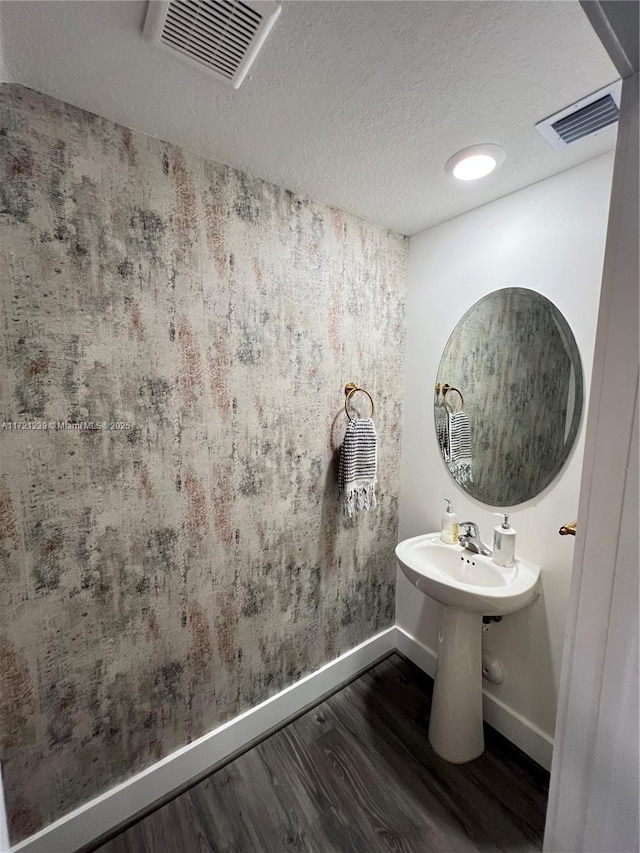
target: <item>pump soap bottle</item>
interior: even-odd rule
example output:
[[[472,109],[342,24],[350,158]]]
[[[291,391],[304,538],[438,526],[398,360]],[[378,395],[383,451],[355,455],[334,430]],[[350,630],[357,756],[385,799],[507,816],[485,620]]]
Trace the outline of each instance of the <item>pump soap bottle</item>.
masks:
[[[493,561],[499,566],[507,568],[513,567],[515,562],[515,549],[516,531],[509,524],[509,514],[505,513],[493,513],[500,518],[505,517],[502,524],[494,528],[493,547]]]
[[[453,510],[450,499],[445,499],[447,506],[446,510],[441,519],[441,528],[440,537],[441,541],[447,544],[458,544],[458,520],[457,516]]]

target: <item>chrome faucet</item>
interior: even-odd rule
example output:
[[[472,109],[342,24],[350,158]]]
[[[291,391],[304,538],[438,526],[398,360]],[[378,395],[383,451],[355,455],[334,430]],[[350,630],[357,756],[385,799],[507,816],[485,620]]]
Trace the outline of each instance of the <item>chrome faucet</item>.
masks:
[[[485,556],[492,556],[492,551],[486,546],[481,541],[477,524],[473,522],[468,521],[460,523],[460,527],[465,528],[465,532],[459,535],[459,543],[466,549],[472,552]]]

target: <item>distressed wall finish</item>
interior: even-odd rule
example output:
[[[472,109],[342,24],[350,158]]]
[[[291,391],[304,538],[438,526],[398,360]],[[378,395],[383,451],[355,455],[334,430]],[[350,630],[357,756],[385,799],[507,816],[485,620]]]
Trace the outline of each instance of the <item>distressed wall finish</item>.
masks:
[[[0,89],[2,154],[0,400],[2,421],[103,421],[126,426],[111,430],[1,430],[0,531],[0,736],[12,834],[14,842],[283,687],[393,622],[406,248],[405,239],[19,86]],[[379,439],[379,509],[345,522],[337,510],[335,450],[345,426],[342,388],[348,379],[360,383],[374,395]]]

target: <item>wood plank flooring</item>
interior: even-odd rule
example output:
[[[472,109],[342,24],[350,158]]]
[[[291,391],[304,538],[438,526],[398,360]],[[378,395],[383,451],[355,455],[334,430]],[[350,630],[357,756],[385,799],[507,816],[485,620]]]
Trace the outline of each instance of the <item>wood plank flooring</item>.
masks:
[[[398,655],[392,655],[355,681],[238,758],[98,848],[94,853],[287,853],[292,850],[313,853],[525,853],[541,850],[548,789],[548,775],[488,726],[485,732],[487,749],[479,759],[464,765],[452,765],[439,758],[428,745],[427,732],[432,686],[431,679]]]

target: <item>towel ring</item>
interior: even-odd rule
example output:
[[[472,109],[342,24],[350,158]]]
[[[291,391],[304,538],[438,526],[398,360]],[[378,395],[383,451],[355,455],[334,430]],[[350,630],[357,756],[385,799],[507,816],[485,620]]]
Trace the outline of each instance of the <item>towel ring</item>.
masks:
[[[443,386],[443,403],[447,411],[451,413],[453,410],[447,403],[447,394],[452,391],[458,394],[460,398],[461,402],[461,411],[464,410],[464,398],[460,390],[453,386]]]
[[[350,382],[345,385],[344,391],[346,399],[345,400],[345,412],[349,420],[353,420],[352,416],[349,413],[348,405],[353,395],[359,391],[367,395],[371,404],[371,417],[373,417],[375,410],[373,399],[370,393],[364,389],[357,386],[352,382]]]

